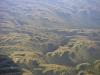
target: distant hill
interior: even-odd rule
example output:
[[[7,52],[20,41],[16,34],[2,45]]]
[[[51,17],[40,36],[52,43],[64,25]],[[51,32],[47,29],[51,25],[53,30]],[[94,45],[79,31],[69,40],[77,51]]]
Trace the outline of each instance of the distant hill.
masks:
[[[98,0],[76,0],[78,1],[74,0],[37,0],[39,1],[35,0],[4,0],[0,2],[0,26],[4,26],[17,27],[33,27],[50,28],[65,28],[63,27],[79,28],[83,27],[86,28],[100,28],[100,11],[99,9],[100,5],[100,1]]]

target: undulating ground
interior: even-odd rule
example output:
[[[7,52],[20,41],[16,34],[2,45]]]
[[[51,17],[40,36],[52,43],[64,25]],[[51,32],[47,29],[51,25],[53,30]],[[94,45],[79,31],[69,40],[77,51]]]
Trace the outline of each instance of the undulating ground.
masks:
[[[78,1],[72,0],[4,0],[0,1],[0,75],[16,74],[17,75],[100,75],[100,11],[99,9],[100,5],[100,1],[98,0],[76,0]]]

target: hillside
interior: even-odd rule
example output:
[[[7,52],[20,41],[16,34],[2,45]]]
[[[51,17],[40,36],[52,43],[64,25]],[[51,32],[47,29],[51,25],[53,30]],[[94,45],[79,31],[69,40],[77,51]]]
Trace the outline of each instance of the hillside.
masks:
[[[23,31],[18,29],[4,28],[3,27],[0,33],[0,53],[6,55],[10,57],[15,64],[18,64],[23,73],[23,75],[49,75],[49,74],[56,75],[64,75],[69,74],[71,75],[80,73],[84,70],[77,70],[77,65],[80,64],[88,63],[92,65],[93,63],[100,60],[100,37],[100,30],[88,29],[72,29],[58,30],[60,29],[54,30],[44,30],[40,29],[28,30],[27,29]],[[90,72],[90,71],[88,72],[88,68],[85,68],[85,69],[84,73],[91,73],[96,75],[96,72],[95,70]],[[93,67],[93,65],[89,70],[94,69]],[[94,65],[94,67],[100,67],[95,65]],[[60,69],[56,68],[59,67],[60,67]],[[99,73],[99,69],[98,71],[97,73]],[[54,66],[55,64],[55,67],[51,67]],[[68,72],[67,70],[68,67]],[[37,33],[34,33],[35,32]],[[64,66],[66,67],[63,67]],[[39,74],[38,73],[39,71]],[[55,73],[56,71],[56,74]]]
[[[68,0],[4,0],[0,1],[0,75],[100,75],[100,11],[99,9],[100,5],[100,1],[98,0]]]

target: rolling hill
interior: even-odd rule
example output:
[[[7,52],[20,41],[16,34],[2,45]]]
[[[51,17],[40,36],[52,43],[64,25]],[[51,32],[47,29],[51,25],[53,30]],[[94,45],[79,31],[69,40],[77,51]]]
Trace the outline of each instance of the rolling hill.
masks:
[[[0,1],[0,62],[0,74],[4,75],[3,71],[8,73],[6,73],[6,75],[13,72],[9,71],[9,68],[10,69],[14,71],[14,75],[19,75],[19,73],[22,75],[100,75],[100,8],[99,10],[100,5],[100,1],[98,0],[4,0]],[[3,68],[7,67],[8,65],[7,71]]]
[[[99,9],[100,5],[100,1],[98,0],[80,0],[74,1],[76,0],[42,0],[44,1],[40,0],[20,0],[22,1],[16,0],[4,0],[0,2],[0,26],[9,26],[10,24],[10,27],[33,27],[50,28],[57,28],[55,29],[67,27],[72,28],[90,28],[100,28],[100,11]]]

